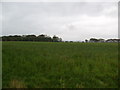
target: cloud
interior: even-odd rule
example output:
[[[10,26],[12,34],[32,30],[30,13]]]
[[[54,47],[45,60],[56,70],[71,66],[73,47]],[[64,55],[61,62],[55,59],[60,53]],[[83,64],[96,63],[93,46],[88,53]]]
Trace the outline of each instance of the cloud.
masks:
[[[120,0],[1,0],[1,2],[118,2]]]
[[[2,35],[2,3],[0,3],[0,35]]]
[[[117,24],[118,20],[117,14],[118,16],[117,9],[117,3],[107,3],[99,2],[101,3],[93,2],[79,2],[75,3],[65,2],[58,3],[58,2],[50,2],[30,3],[10,3],[6,2],[8,3],[3,3],[3,35],[16,34],[34,34],[38,35],[42,33],[45,34],[52,35],[50,36],[57,35],[63,38],[63,40],[84,40],[84,39],[93,37],[100,38],[117,38],[117,33],[118,27],[117,29],[118,23]]]

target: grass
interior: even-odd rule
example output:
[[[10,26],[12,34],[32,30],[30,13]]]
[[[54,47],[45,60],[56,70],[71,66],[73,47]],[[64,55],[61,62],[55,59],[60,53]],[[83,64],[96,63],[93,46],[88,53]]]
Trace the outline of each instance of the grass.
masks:
[[[13,87],[18,88],[117,88],[118,86],[118,44],[116,43],[67,43],[59,42],[61,43],[55,42],[3,42],[2,45],[3,45],[2,50],[2,56],[3,62],[2,60],[3,74],[3,88],[9,88]]]

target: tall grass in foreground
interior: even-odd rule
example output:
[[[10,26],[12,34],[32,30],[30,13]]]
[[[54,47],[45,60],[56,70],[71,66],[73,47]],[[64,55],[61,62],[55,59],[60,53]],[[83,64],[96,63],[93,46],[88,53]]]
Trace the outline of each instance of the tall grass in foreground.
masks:
[[[33,88],[85,88],[103,88],[107,87],[113,88],[118,87],[118,57],[118,47],[117,43],[71,43],[45,42],[3,42],[2,54],[3,58],[3,88]]]

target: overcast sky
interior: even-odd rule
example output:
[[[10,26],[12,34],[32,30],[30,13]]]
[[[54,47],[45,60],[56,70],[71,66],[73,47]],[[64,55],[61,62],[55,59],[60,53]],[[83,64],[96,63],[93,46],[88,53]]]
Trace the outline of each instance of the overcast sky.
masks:
[[[2,35],[15,35],[36,34],[34,35],[46,34],[50,36],[56,35],[60,37],[64,40],[68,40],[81,41],[86,39],[95,38],[106,38],[104,39],[113,38],[118,38],[118,3],[116,2],[5,2],[3,3],[2,4]]]

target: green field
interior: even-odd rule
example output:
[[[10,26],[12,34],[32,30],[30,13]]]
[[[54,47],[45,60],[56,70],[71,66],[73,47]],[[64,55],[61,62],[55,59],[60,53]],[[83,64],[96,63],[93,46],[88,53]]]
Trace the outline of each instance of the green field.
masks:
[[[3,84],[3,88],[54,88],[117,88],[118,86],[118,44],[116,43],[74,43],[54,42],[3,42],[2,45],[2,60],[3,78],[2,82]]]

